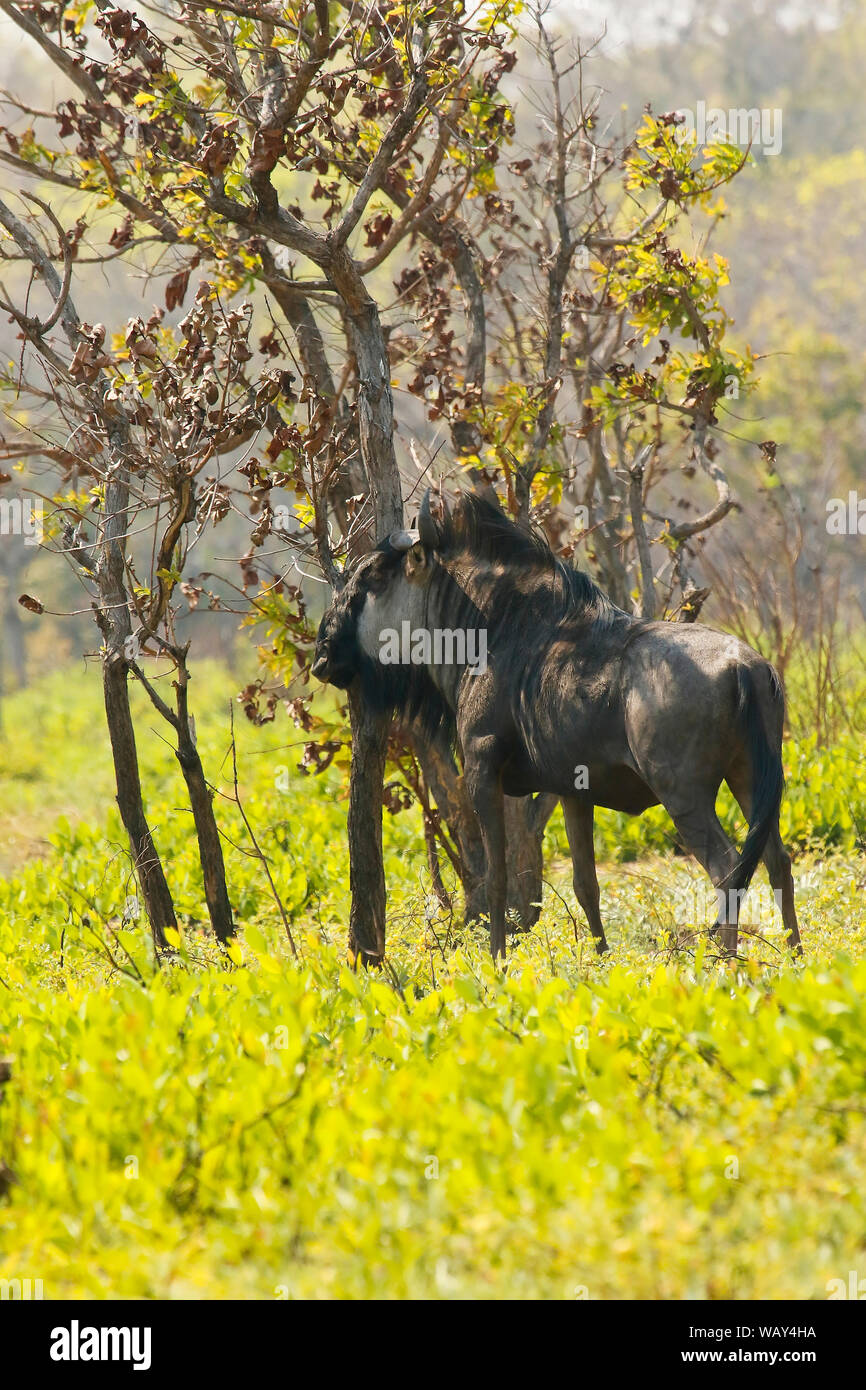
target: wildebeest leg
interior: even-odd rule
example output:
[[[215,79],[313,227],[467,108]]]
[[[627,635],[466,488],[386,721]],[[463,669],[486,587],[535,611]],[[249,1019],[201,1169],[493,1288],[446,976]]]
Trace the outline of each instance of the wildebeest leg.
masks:
[[[495,961],[498,955],[505,956],[505,914],[507,879],[506,862],[506,842],[504,812],[504,800],[498,768],[492,772],[488,759],[471,755],[467,749],[464,776],[471,804],[479,820],[486,856],[486,881],[491,940],[491,951]]]
[[[596,943],[597,951],[601,953],[608,949],[599,907],[600,897],[596,871],[593,838],[593,824],[594,806],[576,798],[563,798],[562,802],[567,836],[573,864],[573,884],[575,895],[586,917]]]
[[[719,930],[721,945],[726,954],[735,955],[737,950],[739,904],[736,894],[725,892],[725,881],[739,860],[736,848],[723,829],[715,813],[715,796],[708,793],[704,804],[693,802],[687,807],[662,799],[686,848],[696,857],[708,874],[715,887],[725,893],[724,906],[721,910],[713,931]]]
[[[788,946],[800,955],[802,951],[795,905],[791,858],[781,838],[778,819],[771,830],[763,856],[776,901],[780,905],[784,924],[788,934]],[[728,784],[748,822],[751,812],[751,796],[746,776],[736,773],[727,777]]]

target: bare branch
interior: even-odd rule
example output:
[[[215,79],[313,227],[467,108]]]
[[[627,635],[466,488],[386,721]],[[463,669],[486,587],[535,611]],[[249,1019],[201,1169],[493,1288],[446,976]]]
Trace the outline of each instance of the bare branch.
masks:
[[[643,486],[645,465],[652,453],[651,445],[641,450],[628,468],[630,513],[638,552],[641,578],[641,597],[640,610],[642,618],[650,622],[655,616],[655,589],[651,551],[643,518]]]
[[[447,144],[447,129],[444,121],[440,121],[439,133],[435,147],[427,162],[423,178],[411,200],[405,207],[380,245],[373,254],[360,264],[361,275],[366,275],[383,263],[424,212],[431,188],[440,170]]]
[[[63,227],[50,207],[34,194],[23,192],[22,196],[37,205],[48,217],[58,234],[60,249],[64,263],[63,279],[55,305],[49,317],[44,321],[21,314],[13,307],[0,298],[0,306],[14,317],[24,327],[32,330],[37,337],[42,337],[58,322],[69,295],[72,271],[72,260],[70,247]]]
[[[418,70],[413,76],[405,103],[381,143],[349,207],[344,214],[338,226],[329,239],[335,247],[343,246],[360,219],[372,194],[380,187],[386,172],[391,165],[401,143],[412,127],[427,95],[428,85],[426,75]]]
[[[4,201],[0,198],[0,225],[4,226],[42,278],[55,300],[54,309],[49,319],[43,324],[37,319],[30,319],[4,302],[1,306],[13,315],[28,335],[38,339],[57,322],[61,322],[68,340],[73,349],[77,346],[78,339],[79,319],[69,296],[71,273],[71,259],[65,254],[64,276],[62,280],[58,275],[51,258],[39,245],[24,222],[14,214]],[[53,223],[59,229],[62,243],[65,243],[65,234],[53,214],[50,214]],[[43,210],[49,211],[41,200],[33,198]]]
[[[707,424],[700,420],[695,427],[694,442],[690,458],[697,462],[716,487],[717,499],[714,506],[695,520],[676,523],[651,513],[655,518],[666,522],[670,535],[674,540],[681,541],[708,529],[724,518],[737,504],[733,497],[729,481],[721,465],[711,458],[706,443]]]

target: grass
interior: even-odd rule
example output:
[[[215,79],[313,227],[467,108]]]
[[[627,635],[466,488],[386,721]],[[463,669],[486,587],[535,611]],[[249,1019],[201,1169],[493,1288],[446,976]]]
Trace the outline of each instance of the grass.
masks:
[[[140,740],[149,809],[184,924],[184,947],[173,967],[156,970],[144,925],[121,921],[131,881],[99,715],[98,675],[60,672],[7,703],[0,828],[18,836],[0,882],[0,1049],[13,1066],[0,1106],[0,1155],[17,1179],[0,1202],[0,1278],[43,1278],[47,1297],[827,1298],[828,1281],[865,1268],[866,917],[863,862],[854,833],[862,812],[860,762],[796,745],[786,749],[792,801],[817,807],[799,839],[795,870],[805,958],[789,958],[761,871],[746,906],[743,960],[723,963],[708,940],[700,874],[689,860],[656,853],[655,828],[621,846],[615,817],[600,825],[602,902],[612,953],[598,960],[573,899],[555,825],[544,907],[537,929],[515,940],[505,975],[492,970],[483,928],[466,929],[431,899],[415,813],[384,818],[389,900],[389,970],[355,976],[343,959],[348,900],[341,770],[312,781],[295,773],[301,735],[288,724],[237,727],[243,794],[288,908],[302,959],[296,964],[233,806],[221,803],[231,894],[241,928],[243,965],[226,969],[203,928],[201,884],[172,752],[155,734]],[[228,676],[207,667],[193,688],[201,743],[213,782],[228,790]],[[852,828],[827,835],[825,803],[852,807]]]

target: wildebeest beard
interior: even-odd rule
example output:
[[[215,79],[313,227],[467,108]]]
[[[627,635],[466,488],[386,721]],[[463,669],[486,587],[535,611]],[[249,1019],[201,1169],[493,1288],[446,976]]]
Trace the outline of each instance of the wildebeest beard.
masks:
[[[427,743],[443,742],[450,747],[456,747],[456,719],[455,714],[434,682],[426,666],[414,664],[384,664],[366,654],[359,648],[359,673],[362,697],[368,708],[375,712],[391,714],[402,724],[411,724]]]

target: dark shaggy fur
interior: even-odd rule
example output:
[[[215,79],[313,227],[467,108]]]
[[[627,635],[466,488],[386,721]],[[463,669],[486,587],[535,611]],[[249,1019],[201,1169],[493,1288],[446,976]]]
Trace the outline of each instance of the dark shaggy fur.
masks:
[[[586,574],[554,556],[544,532],[528,523],[515,523],[494,504],[475,494],[462,494],[441,528],[440,553],[445,562],[463,553],[476,560],[502,564],[510,570],[530,570],[550,576],[555,610],[550,617],[565,616],[569,611],[604,621],[623,614]]]

